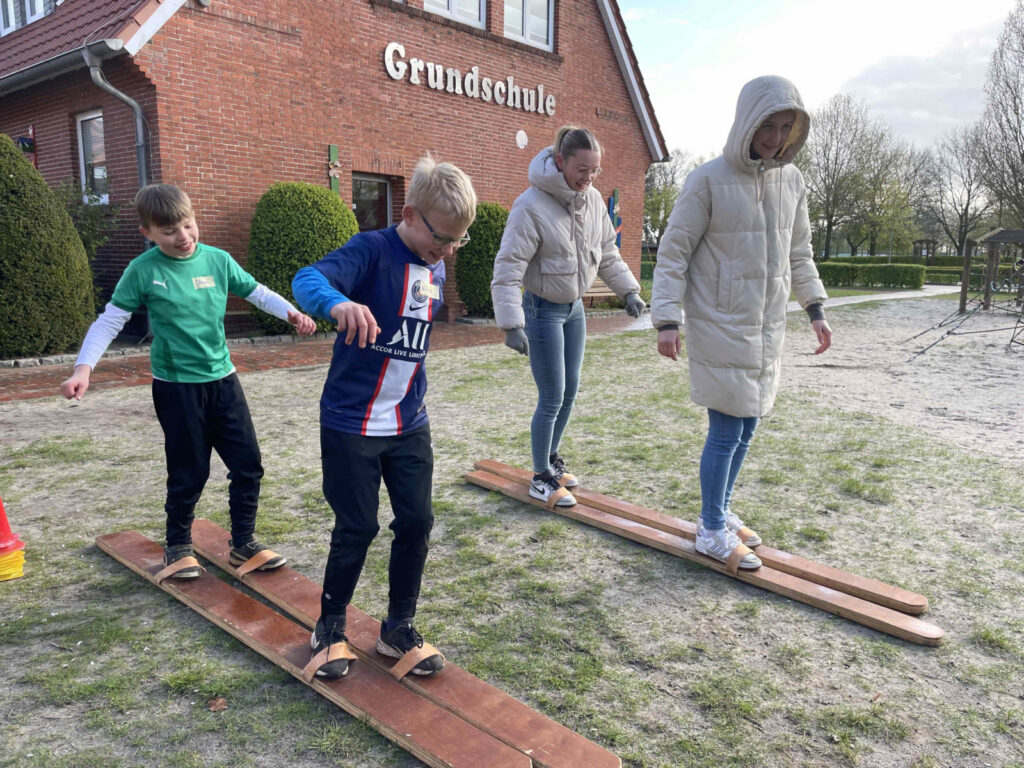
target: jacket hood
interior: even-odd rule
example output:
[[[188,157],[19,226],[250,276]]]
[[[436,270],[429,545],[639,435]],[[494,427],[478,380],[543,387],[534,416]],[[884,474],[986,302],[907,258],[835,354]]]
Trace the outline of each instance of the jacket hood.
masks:
[[[569,187],[562,173],[556,166],[553,146],[549,146],[539,152],[530,163],[528,173],[528,180],[531,185],[541,191],[548,193],[561,203],[567,205],[578,197],[582,199],[578,192]]]
[[[750,81],[742,88],[738,99],[734,121],[723,152],[728,162],[741,169],[750,169],[758,167],[762,160],[750,158],[750,146],[755,132],[769,115],[786,110],[795,110],[797,117],[787,142],[775,157],[764,161],[766,168],[776,167],[790,163],[806,142],[809,133],[810,117],[795,86],[787,79],[777,76],[763,76]]]

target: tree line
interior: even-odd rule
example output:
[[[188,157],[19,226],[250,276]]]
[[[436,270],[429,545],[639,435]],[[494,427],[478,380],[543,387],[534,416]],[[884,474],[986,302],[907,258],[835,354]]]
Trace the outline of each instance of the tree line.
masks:
[[[932,147],[920,149],[899,137],[859,99],[839,93],[811,114],[811,135],[795,161],[805,177],[816,259],[825,260],[839,253],[878,255],[910,252],[915,240],[933,240],[962,255],[968,241],[998,227],[1024,228],[1024,0],[1019,0],[1002,29],[986,75],[984,115],[976,122],[959,127],[943,135]],[[707,159],[676,149],[668,161],[651,165],[645,181],[644,240],[655,247],[659,244],[680,188],[689,172]]]

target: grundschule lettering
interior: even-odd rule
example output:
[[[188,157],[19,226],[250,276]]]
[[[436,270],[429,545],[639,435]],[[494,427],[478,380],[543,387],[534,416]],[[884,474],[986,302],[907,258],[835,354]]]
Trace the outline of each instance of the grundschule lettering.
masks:
[[[556,104],[555,95],[546,92],[542,83],[533,88],[526,88],[516,84],[513,76],[497,80],[487,77],[480,77],[479,67],[474,65],[464,74],[458,69],[413,57],[406,60],[405,46],[397,42],[391,42],[384,48],[384,64],[387,74],[394,80],[407,80],[411,85],[424,85],[432,89],[483,101],[519,110],[553,116]]]

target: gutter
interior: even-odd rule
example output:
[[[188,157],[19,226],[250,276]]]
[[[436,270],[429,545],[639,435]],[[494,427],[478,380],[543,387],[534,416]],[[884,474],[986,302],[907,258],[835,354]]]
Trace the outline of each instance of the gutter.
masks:
[[[146,186],[148,177],[148,168],[146,159],[147,149],[145,138],[145,126],[142,108],[135,100],[115,88],[106,78],[101,67],[102,60],[86,47],[80,49],[93,81],[100,89],[110,94],[133,109],[135,120],[136,147],[139,188]]]
[[[4,96],[80,68],[82,52],[89,52],[100,60],[109,59],[123,52],[124,44],[120,39],[102,39],[78,48],[68,51],[9,74],[0,79],[0,97]]]

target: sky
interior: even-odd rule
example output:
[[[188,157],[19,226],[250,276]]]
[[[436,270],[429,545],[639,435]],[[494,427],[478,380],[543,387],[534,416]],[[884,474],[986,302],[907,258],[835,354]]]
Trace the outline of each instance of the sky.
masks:
[[[1003,23],[1018,0],[860,0],[840,3],[833,0],[617,0],[669,150],[680,149],[709,156],[720,153],[732,123],[738,91],[749,79],[766,74],[782,75],[795,83],[809,111],[817,108],[838,92],[858,97],[898,135],[922,148],[932,145],[946,131],[979,118],[983,110],[985,73]]]

